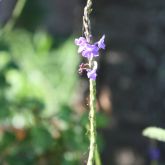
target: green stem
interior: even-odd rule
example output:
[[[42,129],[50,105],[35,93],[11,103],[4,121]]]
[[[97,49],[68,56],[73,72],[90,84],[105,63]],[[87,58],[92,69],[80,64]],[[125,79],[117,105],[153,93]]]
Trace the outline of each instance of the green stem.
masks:
[[[89,153],[87,165],[93,165],[94,160],[94,156],[96,149],[96,119],[95,115],[96,107],[96,81],[91,80],[89,81],[90,85],[90,110],[89,114],[90,128],[90,140]]]
[[[97,145],[95,151],[95,161],[96,165],[101,165],[101,161],[100,156]]]
[[[15,6],[12,14],[10,19],[9,20],[5,25],[3,28],[4,32],[8,32],[12,30],[16,22],[16,21],[20,15],[21,14],[26,2],[26,0],[17,0],[17,2]]]
[[[89,82],[90,100],[90,110],[89,114],[90,130],[90,135],[89,140],[90,138],[89,154],[88,158],[87,165],[93,165],[94,161],[94,157],[95,159],[96,165],[101,165],[101,163],[99,153],[97,149],[96,136],[96,81],[90,79]],[[84,9],[83,24],[84,34],[88,42],[91,43],[91,29],[90,18],[90,14],[92,10],[92,0],[87,0],[87,3]],[[91,68],[92,68],[93,62],[93,58],[92,58],[88,60],[89,66]]]

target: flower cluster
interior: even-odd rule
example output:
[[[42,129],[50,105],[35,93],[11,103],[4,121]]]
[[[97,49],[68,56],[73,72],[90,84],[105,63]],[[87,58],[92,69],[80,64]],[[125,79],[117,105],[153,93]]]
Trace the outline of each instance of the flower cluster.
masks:
[[[99,50],[101,49],[105,49],[104,38],[105,40],[105,35],[103,35],[99,41],[93,44],[91,44],[88,42],[87,41],[84,37],[81,37],[77,39],[75,39],[75,43],[78,47],[79,45],[78,52],[79,53],[81,53],[81,55],[89,60],[93,58],[94,57],[100,56],[99,55]],[[80,67],[79,72],[83,72],[81,71],[85,70],[87,71],[87,77],[90,79],[95,80],[97,75],[96,72],[97,68],[96,61],[93,66],[93,68],[90,68],[88,64],[81,64]]]

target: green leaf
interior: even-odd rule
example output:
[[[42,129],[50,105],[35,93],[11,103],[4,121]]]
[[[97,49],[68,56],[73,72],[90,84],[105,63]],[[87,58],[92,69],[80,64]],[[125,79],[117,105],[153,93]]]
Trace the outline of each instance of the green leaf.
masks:
[[[39,126],[37,127],[33,127],[31,131],[31,138],[32,146],[33,146],[36,153],[36,154],[40,154],[45,153],[43,152],[51,148],[53,145],[53,140],[49,132],[43,127]],[[51,144],[51,147],[50,146]]]
[[[144,129],[142,133],[144,137],[145,136],[149,138],[161,141],[165,142],[165,129],[160,128],[156,127],[148,127]]]

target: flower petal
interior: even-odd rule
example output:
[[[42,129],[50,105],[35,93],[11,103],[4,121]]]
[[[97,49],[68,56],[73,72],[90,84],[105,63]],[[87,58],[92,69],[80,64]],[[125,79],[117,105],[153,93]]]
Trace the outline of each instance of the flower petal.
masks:
[[[79,46],[82,46],[87,43],[86,39],[83,37],[79,37],[81,38],[75,39],[75,44]]]
[[[95,45],[86,44],[84,48],[84,52],[83,50],[82,55],[83,56],[87,58],[91,58],[95,57],[99,55],[99,51],[98,53],[99,50],[97,46]]]
[[[99,49],[105,49],[105,45],[104,41],[105,39],[105,35],[103,35],[99,41],[97,43]]]
[[[96,80],[96,78],[97,74],[95,69],[91,70],[90,68],[88,71],[87,69],[87,77],[92,80]]]

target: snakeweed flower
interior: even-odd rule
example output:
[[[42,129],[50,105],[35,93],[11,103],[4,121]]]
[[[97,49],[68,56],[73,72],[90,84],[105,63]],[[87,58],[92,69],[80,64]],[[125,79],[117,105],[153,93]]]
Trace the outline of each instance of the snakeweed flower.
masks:
[[[105,40],[105,35],[103,35],[101,39],[97,42],[93,44],[88,43],[87,40],[83,37],[81,37],[77,39],[75,39],[75,43],[78,47],[79,45],[78,53],[81,53],[83,57],[85,57],[89,59],[95,57],[99,56],[99,49],[105,49],[104,38]]]
[[[85,46],[83,51],[82,52],[82,56],[88,58],[88,59],[99,56],[99,48],[95,45],[86,44],[86,46]]]
[[[105,45],[104,41],[105,39],[105,35],[103,35],[99,41],[93,44],[91,44],[88,42],[87,41],[84,37],[81,37],[77,39],[75,39],[75,43],[78,47],[79,45],[78,52],[79,53],[81,53],[81,55],[89,60],[93,58],[94,57],[98,57],[99,55],[99,50],[101,49],[105,49]],[[87,64],[83,64],[82,66],[82,63],[79,69],[79,72],[83,72],[81,71],[85,70],[87,71],[87,77],[90,79],[95,80],[97,75],[96,71],[97,71],[96,63],[97,63],[95,60],[93,67],[94,68],[82,68],[83,65],[87,66]]]
[[[86,39],[83,37],[78,38],[80,39],[75,39],[75,44],[79,46],[84,44],[87,43]]]
[[[89,79],[96,80],[96,78],[97,74],[95,69],[91,70],[90,68],[88,71],[87,69],[87,76]]]
[[[101,39],[95,44],[97,44],[99,49],[105,49],[104,39],[105,41],[105,35],[103,35]]]
[[[96,80],[97,72],[96,74],[97,68],[97,62],[95,61],[93,61],[93,69],[87,69],[87,76],[89,79]]]
[[[75,39],[75,43],[78,47],[79,45],[78,53],[80,53],[84,50],[87,43],[86,39],[83,37],[78,38],[80,39]]]
[[[78,53],[82,53],[82,56],[87,58],[90,59],[90,58],[98,56],[99,52],[98,53],[99,49],[96,45],[96,44],[93,45],[88,43],[84,37],[80,37],[79,39],[75,39],[75,43],[78,47],[79,45]]]

